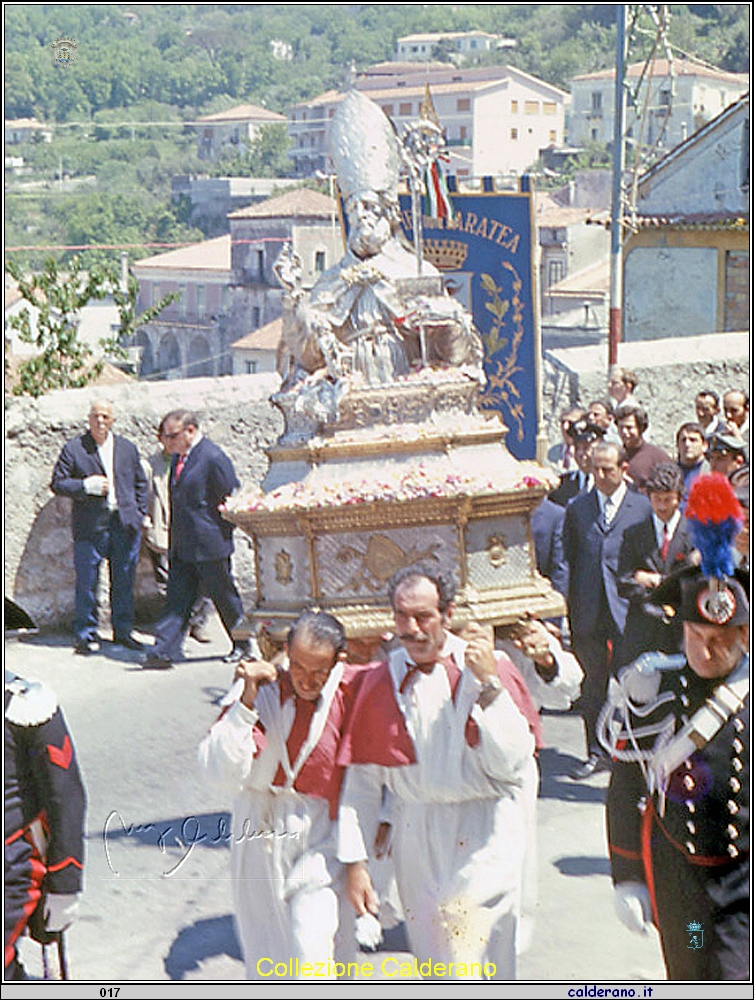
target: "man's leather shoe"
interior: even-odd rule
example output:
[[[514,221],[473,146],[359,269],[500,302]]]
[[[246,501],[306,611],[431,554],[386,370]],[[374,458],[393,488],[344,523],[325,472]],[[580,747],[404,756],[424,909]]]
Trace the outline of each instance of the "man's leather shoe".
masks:
[[[241,643],[235,643],[230,653],[224,657],[222,662],[228,664],[235,664],[250,656],[250,646],[248,642]]]
[[[144,644],[131,635],[114,635],[114,643],[132,651],[143,652],[145,648]]]
[[[611,766],[609,759],[602,755],[594,752],[589,755],[587,760],[574,770],[571,776],[574,780],[584,780],[599,772],[610,770]]]
[[[154,653],[148,653],[142,664],[142,668],[146,670],[165,670],[172,669],[174,665],[170,659]]]
[[[189,629],[189,636],[199,643],[208,643],[212,641],[212,637],[210,634],[206,624],[204,622],[192,624]]]
[[[83,656],[87,656],[96,653],[100,651],[100,644],[97,640],[82,638],[77,641],[74,647],[75,654]]]

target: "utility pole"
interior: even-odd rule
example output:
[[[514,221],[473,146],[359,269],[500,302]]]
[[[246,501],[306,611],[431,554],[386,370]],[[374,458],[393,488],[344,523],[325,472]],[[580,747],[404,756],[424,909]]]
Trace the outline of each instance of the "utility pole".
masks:
[[[611,245],[610,258],[610,307],[609,320],[608,365],[617,364],[618,352],[622,329],[622,258],[623,224],[622,184],[625,165],[625,144],[623,132],[626,99],[624,82],[626,58],[626,4],[617,4],[616,9],[617,39],[616,54],[614,132],[613,136],[612,163]]]

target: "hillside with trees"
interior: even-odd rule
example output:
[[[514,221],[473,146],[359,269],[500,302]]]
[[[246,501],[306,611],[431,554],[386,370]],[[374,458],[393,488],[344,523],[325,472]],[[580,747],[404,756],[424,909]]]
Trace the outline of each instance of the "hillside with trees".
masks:
[[[23,151],[26,175],[6,180],[6,245],[169,242],[202,238],[187,225],[184,206],[170,202],[170,179],[175,173],[206,172],[208,164],[197,159],[195,130],[184,123],[240,103],[252,103],[283,113],[294,103],[342,83],[352,63],[358,68],[392,58],[397,37],[411,32],[479,29],[516,39],[517,47],[484,54],[480,61],[510,63],[563,88],[572,76],[614,64],[614,4],[466,4],[462,5],[376,4],[141,4],[11,5],[5,7],[5,117],[11,119],[34,117],[52,125],[53,142],[28,144]],[[689,53],[733,72],[749,71],[749,4],[671,5],[670,39],[679,53]],[[253,148],[231,162],[212,164],[213,172],[274,176],[286,169],[286,138],[282,126],[269,126]],[[78,41],[75,62],[68,67],[55,64],[50,43],[64,36]],[[26,254],[26,263],[39,264],[38,256]],[[641,56],[641,40],[631,56]]]

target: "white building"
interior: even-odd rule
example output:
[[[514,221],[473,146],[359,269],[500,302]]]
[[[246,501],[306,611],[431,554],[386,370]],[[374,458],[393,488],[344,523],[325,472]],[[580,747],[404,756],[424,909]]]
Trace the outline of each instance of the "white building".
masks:
[[[233,375],[244,374],[256,374],[275,371],[278,348],[282,337],[282,316],[259,328],[250,332],[232,344],[232,371]]]
[[[248,151],[261,126],[273,124],[285,124],[286,117],[277,113],[251,104],[244,104],[219,112],[198,118],[198,156],[202,159],[215,159],[225,152],[234,151],[240,154]]]
[[[445,131],[451,159],[448,172],[462,178],[525,173],[537,160],[541,148],[564,143],[564,111],[568,94],[512,66],[463,69],[454,68],[410,70],[388,76],[382,66],[379,73],[367,73],[356,81],[356,88],[378,104],[399,130],[403,123],[417,121],[428,84],[440,123]],[[329,157],[329,124],[344,93],[330,91],[296,106],[289,112],[289,132],[293,145],[290,154],[299,177],[332,172]]]
[[[574,203],[573,190],[566,189],[554,196],[537,193],[535,218],[539,258],[540,319],[544,347],[548,348],[599,342],[607,332],[609,276],[609,234],[604,225],[593,225],[596,219],[602,220],[606,212],[597,200],[589,207]]]
[[[749,99],[746,95],[656,163],[640,180],[634,231],[624,246],[624,339],[628,341],[746,331],[750,329],[750,271],[749,248],[750,140]]]
[[[444,43],[461,59],[478,55],[498,48],[512,48],[516,46],[516,41],[502,36],[481,31],[468,31],[462,32],[418,33],[401,37],[397,40],[395,60],[405,62],[425,62],[435,57],[439,43]]]
[[[52,141],[52,131],[49,126],[33,118],[5,120],[5,145],[17,145],[29,142],[33,140],[49,143]]]
[[[229,214],[230,234],[138,261],[131,269],[139,282],[139,310],[149,307],[169,293],[177,293],[179,298],[137,334],[136,345],[142,348],[141,375],[174,378],[229,374],[235,371],[233,344],[240,338],[272,322],[282,315],[282,289],[273,271],[277,258],[288,242],[302,260],[302,285],[310,289],[320,274],[343,255],[343,243],[335,201],[318,192],[300,188]],[[264,371],[259,355],[248,355]]]
[[[710,121],[749,89],[749,75],[726,72],[689,58],[657,59],[643,81],[644,63],[637,62],[629,65],[625,74],[630,91],[636,91],[635,98],[627,110],[626,125],[629,136],[647,146],[669,150]],[[574,77],[571,83],[571,103],[568,126],[568,143],[579,147],[591,141],[605,144],[613,141],[615,101],[615,68]]]

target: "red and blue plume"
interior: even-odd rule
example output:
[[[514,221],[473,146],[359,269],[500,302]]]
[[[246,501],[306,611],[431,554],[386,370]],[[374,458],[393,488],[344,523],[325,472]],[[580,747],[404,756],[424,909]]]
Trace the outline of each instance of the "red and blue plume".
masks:
[[[744,514],[728,479],[720,473],[697,476],[690,489],[684,516],[689,520],[694,543],[701,554],[701,570],[707,578],[722,578],[733,574],[732,542],[744,524]]]

